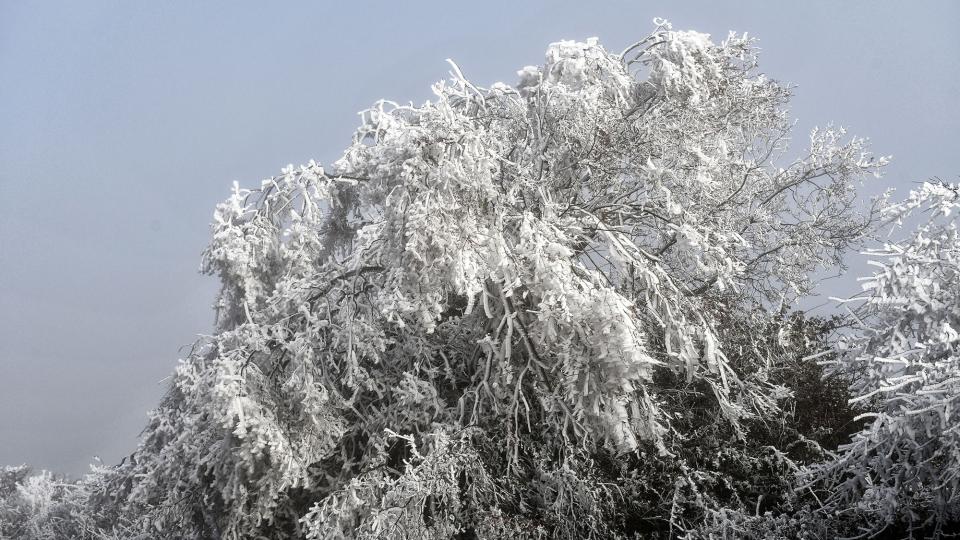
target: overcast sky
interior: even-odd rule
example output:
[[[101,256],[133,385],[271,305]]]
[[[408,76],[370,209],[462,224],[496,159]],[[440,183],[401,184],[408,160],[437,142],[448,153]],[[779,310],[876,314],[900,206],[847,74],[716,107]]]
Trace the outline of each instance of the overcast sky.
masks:
[[[697,29],[722,39],[731,28],[760,38],[762,68],[769,76],[798,85],[792,112],[799,120],[795,141],[799,153],[810,126],[834,121],[872,139],[876,152],[896,158],[881,185],[902,188],[934,176],[956,181],[960,168],[960,32],[960,3],[952,2],[735,2],[504,2],[20,2],[0,0],[0,464],[26,463],[72,474],[82,473],[95,454],[112,464],[135,447],[137,436],[184,347],[211,328],[215,280],[197,273],[214,205],[227,195],[232,180],[251,187],[289,163],[330,162],[348,144],[359,111],[379,98],[419,102],[429,97],[429,84],[447,76],[446,57],[454,58],[467,76],[480,83],[515,82],[517,68],[541,62],[548,42],[597,36],[614,52],[651,31],[653,16],[668,17],[678,29]]]

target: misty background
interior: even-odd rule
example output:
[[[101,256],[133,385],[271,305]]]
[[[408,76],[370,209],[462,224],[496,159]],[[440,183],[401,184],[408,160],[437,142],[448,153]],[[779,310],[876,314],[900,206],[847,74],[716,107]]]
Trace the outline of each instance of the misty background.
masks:
[[[761,2],[469,2],[266,3],[262,2],[0,2],[0,464],[24,464],[77,475],[98,455],[109,465],[133,450],[149,409],[161,398],[167,377],[198,334],[211,332],[216,281],[197,272],[215,204],[227,196],[233,179],[250,188],[290,163],[332,162],[349,142],[360,111],[380,98],[419,102],[431,97],[430,84],[447,76],[446,58],[454,59],[467,77],[480,84],[514,83],[520,67],[540,64],[548,42],[597,36],[614,53],[652,31],[652,17],[667,17],[677,29],[696,29],[722,41],[728,30],[746,31],[760,40],[762,72],[797,86],[791,112],[798,120],[793,149],[799,155],[811,127],[833,121],[872,139],[874,152],[895,157],[886,175],[867,191],[871,194],[893,186],[902,192],[932,176],[955,182],[960,172],[960,31],[960,2],[819,2],[796,4]],[[854,280],[829,281],[829,294],[855,293]]]

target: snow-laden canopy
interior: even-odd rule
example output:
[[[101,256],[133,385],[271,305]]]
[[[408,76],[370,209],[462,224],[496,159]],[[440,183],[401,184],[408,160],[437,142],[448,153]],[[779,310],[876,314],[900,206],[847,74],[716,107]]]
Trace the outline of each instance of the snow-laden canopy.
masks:
[[[840,129],[815,130],[802,158],[785,161],[789,91],[755,71],[755,52],[746,36],[731,35],[721,43],[664,25],[620,55],[608,52],[597,41],[552,43],[542,66],[522,69],[516,86],[498,83],[484,89],[470,82],[454,63],[450,80],[433,86],[435,99],[418,106],[381,102],[365,112],[352,143],[335,164],[289,167],[254,190],[238,188],[218,209],[203,268],[222,279],[216,334],[200,341],[178,368],[171,392],[153,416],[137,452],[113,474],[109,497],[132,529],[182,535],[252,536],[264,526],[317,538],[414,536],[445,538],[468,527],[480,537],[520,534],[532,499],[552,518],[552,534],[575,536],[603,528],[596,513],[611,488],[590,473],[595,449],[650,460],[671,460],[671,445],[683,439],[657,377],[662,372],[703,388],[735,432],[744,419],[776,413],[779,389],[768,383],[762,361],[735,366],[718,322],[769,302],[786,302],[809,289],[809,273],[831,263],[868,228],[874,208],[855,209],[854,184],[883,165]],[[749,358],[742,341],[734,353]]]

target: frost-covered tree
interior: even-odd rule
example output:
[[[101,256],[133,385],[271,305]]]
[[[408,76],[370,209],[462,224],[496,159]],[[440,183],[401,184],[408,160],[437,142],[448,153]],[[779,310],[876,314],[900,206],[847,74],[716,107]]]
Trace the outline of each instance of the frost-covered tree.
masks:
[[[960,530],[960,314],[960,185],[926,183],[900,204],[890,206],[886,211],[899,222],[921,218],[921,223],[906,240],[872,251],[878,271],[864,283],[864,296],[854,299],[863,303],[850,311],[857,324],[857,331],[838,342],[839,359],[830,366],[833,371],[852,375],[854,399],[871,410],[862,416],[870,422],[839,450],[838,456],[809,470],[810,478],[825,482],[828,509],[852,523],[859,533],[875,534],[881,531],[918,532],[935,536]]]
[[[13,467],[7,466],[0,469],[0,538],[24,540],[51,540],[91,538],[105,539],[112,538],[131,538],[136,535],[127,535],[120,524],[103,519],[95,505],[91,505],[90,491],[99,487],[105,468],[98,466],[81,480],[73,480],[45,471],[34,472],[29,466],[22,465]]]
[[[453,63],[452,80],[434,85],[435,99],[419,106],[380,102],[366,112],[352,143],[334,165],[289,167],[254,190],[238,188],[218,209],[203,268],[222,280],[215,334],[199,341],[177,370],[171,390],[154,413],[135,453],[91,488],[101,525],[167,538],[282,538],[578,538],[681,533],[724,501],[723,487],[734,474],[709,453],[725,445],[747,461],[768,450],[746,444],[753,423],[782,417],[778,402],[788,394],[770,376],[768,337],[739,331],[764,318],[763,309],[811,290],[810,273],[832,264],[872,226],[876,207],[856,208],[855,184],[884,165],[840,129],[815,130],[802,157],[787,161],[789,90],[757,72],[755,50],[747,37],[732,34],[722,43],[659,23],[653,34],[615,55],[595,41],[553,43],[542,66],[523,68],[516,85],[476,86]],[[645,499],[620,487],[651,488],[673,502],[649,506],[639,521],[623,517]],[[713,445],[700,458],[689,453],[689,444],[709,439]],[[789,466],[776,447],[767,462]]]

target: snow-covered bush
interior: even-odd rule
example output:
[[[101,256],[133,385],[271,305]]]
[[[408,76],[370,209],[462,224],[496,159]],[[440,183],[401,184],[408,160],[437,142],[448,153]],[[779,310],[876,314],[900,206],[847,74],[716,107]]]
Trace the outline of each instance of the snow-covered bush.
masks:
[[[808,480],[821,482],[828,509],[849,520],[859,532],[907,535],[911,529],[932,536],[960,529],[960,353],[960,186],[940,183],[926,183],[903,202],[889,207],[886,212],[899,223],[918,218],[922,221],[907,239],[871,252],[879,270],[865,282],[861,304],[851,311],[857,330],[837,343],[840,358],[829,367],[852,378],[853,400],[869,409],[862,416],[868,424],[832,459],[807,470]]]
[[[7,466],[0,470],[0,538],[24,540],[103,539],[117,538],[118,534],[126,532],[121,523],[102,519],[98,507],[90,500],[90,489],[98,484],[103,477],[104,467],[94,466],[93,471],[80,480],[72,480],[55,475],[47,471],[33,472],[30,467],[22,465],[14,467]],[[134,538],[136,534],[128,536],[124,534],[122,538]]]
[[[779,511],[756,516],[729,507],[714,513],[700,532],[705,536],[750,538],[907,537],[944,537],[960,531],[960,478],[960,441],[957,434],[960,423],[955,403],[960,396],[960,241],[959,231],[960,185],[928,182],[910,193],[906,200],[883,210],[896,229],[916,224],[906,239],[888,242],[883,248],[869,251],[878,270],[863,281],[863,294],[846,301],[852,328],[833,343],[825,360],[828,374],[850,381],[851,403],[862,412],[850,423],[857,430],[835,451],[797,471],[795,499]],[[838,426],[832,435],[843,435]]]

